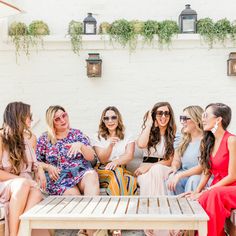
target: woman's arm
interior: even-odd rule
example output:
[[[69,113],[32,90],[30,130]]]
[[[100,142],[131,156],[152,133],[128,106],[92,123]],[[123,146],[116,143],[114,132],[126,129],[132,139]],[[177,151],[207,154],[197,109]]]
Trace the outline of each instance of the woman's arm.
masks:
[[[200,182],[199,183],[195,191],[197,193],[199,193],[203,190],[211,176],[211,175],[210,173],[206,174],[204,172],[201,176]]]
[[[153,121],[151,113],[151,110],[150,112],[149,110],[147,119],[145,123],[145,127],[142,131],[137,140],[137,144],[139,148],[146,148],[148,144],[149,138],[150,133],[152,125],[153,125]]]
[[[228,142],[229,158],[228,175],[223,178],[218,182],[210,187],[209,189],[220,186],[224,186],[229,185],[234,182],[236,181],[236,138],[235,136],[231,136],[228,138]]]
[[[118,166],[120,165],[124,165],[126,164],[133,159],[134,153],[135,143],[133,142],[127,144],[125,149],[125,153],[119,156],[118,158],[107,164],[105,168],[108,169],[114,169]]]
[[[175,172],[179,169],[180,169],[181,165],[181,157],[179,155],[177,150],[175,150],[174,157],[173,156],[173,161],[171,163],[171,167],[174,173]]]
[[[157,163],[160,164],[167,166],[171,166],[172,160],[173,162],[173,157],[171,157],[167,160],[162,160]],[[156,164],[156,163],[155,162],[155,164]]]

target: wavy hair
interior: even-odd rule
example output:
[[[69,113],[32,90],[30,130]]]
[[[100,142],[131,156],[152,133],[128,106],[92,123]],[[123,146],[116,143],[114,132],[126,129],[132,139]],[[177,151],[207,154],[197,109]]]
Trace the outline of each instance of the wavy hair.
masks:
[[[204,131],[204,135],[201,144],[201,150],[200,163],[202,166],[205,173],[208,173],[211,167],[210,154],[211,156],[212,152],[215,142],[215,137],[211,131]],[[206,106],[205,110],[210,107],[212,108],[213,114],[216,117],[221,117],[222,119],[221,123],[224,130],[226,130],[231,120],[231,108],[228,106],[222,103],[212,103],[207,106]]]
[[[165,150],[164,159],[167,160],[174,154],[174,149],[173,145],[176,132],[176,126],[173,109],[172,109],[171,105],[167,102],[159,102],[154,105],[151,111],[153,120],[154,121],[156,120],[156,113],[158,108],[160,107],[167,106],[169,110],[170,114],[170,119],[167,125],[167,126],[164,137],[165,137]],[[153,147],[156,151],[156,145],[160,142],[161,138],[160,130],[158,126],[156,128],[155,123],[156,122],[153,122],[153,124],[151,128],[147,147],[148,153],[149,156],[150,154],[150,148]],[[146,123],[149,111],[145,113],[143,120],[142,131],[146,128],[145,122]]]
[[[187,112],[192,121],[195,123],[196,127],[196,129],[202,133],[203,133],[202,116],[202,115],[204,111],[201,107],[196,105],[197,106],[189,106],[183,109],[183,112]],[[181,141],[177,149],[177,151],[180,157],[182,157],[188,146],[191,141],[192,141],[191,137],[192,136],[188,133],[183,132],[183,128],[181,131],[182,132],[182,136]]]
[[[3,117],[2,135],[3,147],[9,154],[9,161],[12,167],[11,172],[12,173],[17,175],[20,174],[21,168],[24,163],[27,164],[27,160],[25,152],[25,147],[24,134],[27,133],[30,138],[32,134],[26,124],[26,119],[31,116],[30,111],[30,105],[26,104],[22,102],[13,102],[9,103],[5,109]]]
[[[103,111],[101,115],[99,126],[98,135],[98,137],[99,141],[102,136],[105,139],[107,139],[109,135],[109,131],[104,122],[103,119],[107,111],[112,110],[110,111],[114,111],[118,118],[118,125],[116,129],[116,133],[117,137],[119,137],[122,141],[124,138],[125,130],[125,126],[124,126],[121,114],[118,109],[114,106],[107,106]]]
[[[53,144],[55,144],[57,141],[56,134],[54,126],[54,117],[56,112],[60,110],[63,110],[61,111],[66,112],[64,108],[62,106],[56,105],[54,106],[50,106],[46,111],[46,115],[47,131],[47,136],[49,141]]]

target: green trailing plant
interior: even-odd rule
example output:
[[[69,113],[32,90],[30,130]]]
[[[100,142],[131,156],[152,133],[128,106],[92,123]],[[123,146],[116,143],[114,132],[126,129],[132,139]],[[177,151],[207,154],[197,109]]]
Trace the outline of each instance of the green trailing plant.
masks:
[[[48,26],[45,22],[37,20],[36,21],[32,21],[28,28],[28,32],[30,37],[32,46],[34,46],[38,47],[39,42],[41,42],[42,47],[43,45],[43,36],[51,34]]]
[[[131,51],[135,49],[136,47],[137,40],[136,39],[136,34],[135,34],[133,25],[128,21],[124,19],[120,19],[122,20],[117,20],[112,23],[110,28],[109,33],[111,40],[113,40],[119,43],[124,47],[128,45]]]
[[[107,22],[102,22],[99,27],[99,34],[108,34],[111,27],[111,24]]]
[[[151,44],[153,40],[155,35],[157,34],[159,27],[159,23],[156,21],[152,20],[148,20],[144,22],[142,29],[141,34],[143,37],[145,42]]]
[[[231,32],[231,25],[230,21],[225,18],[223,19],[221,19],[216,22],[214,26],[215,30],[214,33],[215,31],[215,38],[222,43],[224,43],[228,36]]]
[[[72,49],[74,53],[79,55],[80,50],[82,45],[82,41],[83,27],[83,23],[81,22],[76,21],[72,20],[69,24],[68,31],[69,36],[70,34]]]
[[[157,33],[158,35],[158,40],[161,45],[167,44],[168,45],[170,44],[173,37],[173,36],[178,34],[179,33],[179,29],[178,25],[175,21],[169,20],[165,20],[161,22],[159,22],[159,28]]]
[[[16,58],[17,59],[20,54],[20,52],[21,50],[25,52],[26,55],[29,55],[29,52],[30,40],[28,36],[28,29],[26,24],[22,22],[13,22],[9,27],[9,31],[8,33],[12,40],[15,46],[15,50]]]
[[[215,40],[215,25],[212,19],[208,18],[204,18],[197,21],[197,33],[199,33],[205,41],[209,44],[209,45],[211,49]]]
[[[231,25],[231,29],[230,34],[231,38],[234,43],[236,42],[236,20],[232,22]]]

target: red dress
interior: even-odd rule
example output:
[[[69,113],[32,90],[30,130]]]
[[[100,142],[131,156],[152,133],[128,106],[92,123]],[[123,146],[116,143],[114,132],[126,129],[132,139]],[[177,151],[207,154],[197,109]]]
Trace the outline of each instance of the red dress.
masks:
[[[216,187],[210,190],[203,193],[199,199],[199,202],[207,213],[210,219],[208,222],[208,236],[225,236],[224,229],[224,225],[226,218],[230,216],[230,211],[236,207],[236,181],[229,185],[231,186],[226,186]],[[213,185],[220,181],[223,178],[228,175],[229,156],[228,143],[228,138],[233,135],[226,131],[225,132],[215,156],[210,156],[211,162],[211,173],[213,174],[214,178],[211,185]]]

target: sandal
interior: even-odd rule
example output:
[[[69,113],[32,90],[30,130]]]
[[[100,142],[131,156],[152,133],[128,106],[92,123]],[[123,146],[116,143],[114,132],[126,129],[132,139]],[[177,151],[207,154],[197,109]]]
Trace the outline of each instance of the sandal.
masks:
[[[79,231],[77,234],[77,236],[88,236],[87,232],[85,231],[87,230],[82,230],[84,229],[80,230]]]
[[[111,234],[112,232],[112,236],[122,236],[121,230],[112,230]]]

